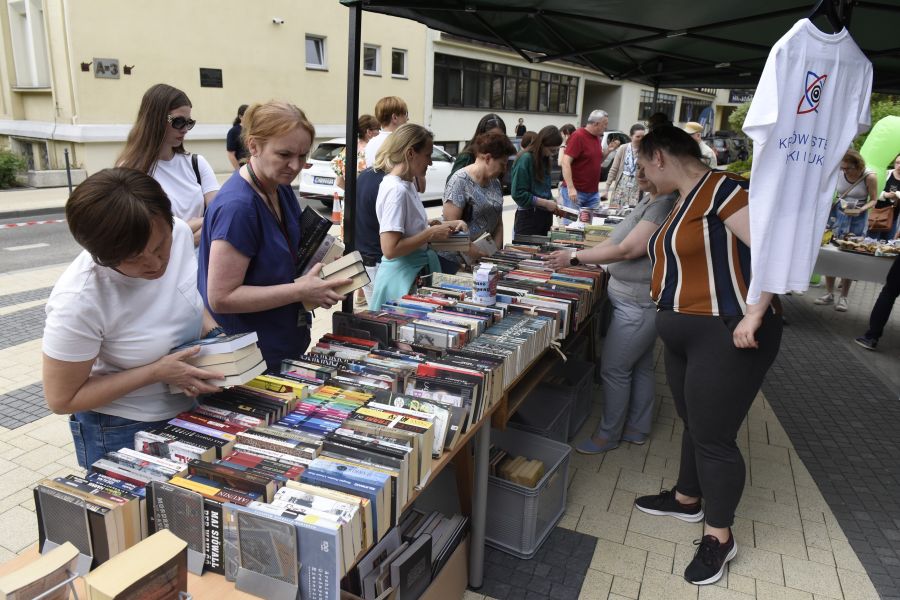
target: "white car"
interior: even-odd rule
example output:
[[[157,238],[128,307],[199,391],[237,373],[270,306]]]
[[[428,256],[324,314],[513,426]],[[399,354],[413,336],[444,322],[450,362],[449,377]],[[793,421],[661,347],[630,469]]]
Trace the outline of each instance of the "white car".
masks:
[[[332,160],[339,155],[345,144],[344,138],[335,138],[319,144],[309,157],[305,166],[299,177],[299,195],[305,198],[318,200],[327,206],[331,206],[335,192],[342,198],[344,191],[335,185],[336,176],[332,168]],[[426,189],[420,196],[425,204],[435,201],[439,204],[442,199],[447,178],[449,177],[454,158],[436,145],[432,153],[432,165],[428,167],[426,175]]]

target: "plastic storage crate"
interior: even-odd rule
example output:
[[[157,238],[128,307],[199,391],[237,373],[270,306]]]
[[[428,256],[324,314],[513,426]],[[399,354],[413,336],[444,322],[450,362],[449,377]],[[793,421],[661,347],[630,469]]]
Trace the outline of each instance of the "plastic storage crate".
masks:
[[[511,418],[509,424],[518,429],[546,437],[553,440],[565,443],[569,438],[569,430],[571,418],[572,400],[564,395],[560,395],[557,389],[551,386],[539,385],[527,396],[521,406]]]
[[[568,445],[526,432],[514,429],[491,431],[491,443],[513,455],[541,460],[546,468],[544,475],[533,489],[493,476],[489,476],[486,527],[486,542],[492,546],[520,558],[529,559],[535,554],[565,512],[568,475],[571,449]]]
[[[571,408],[567,439],[573,438],[590,415],[593,403],[593,383],[595,366],[593,362],[570,357],[560,369],[555,369],[544,381],[541,385],[551,387],[555,396],[567,398],[571,404]]]

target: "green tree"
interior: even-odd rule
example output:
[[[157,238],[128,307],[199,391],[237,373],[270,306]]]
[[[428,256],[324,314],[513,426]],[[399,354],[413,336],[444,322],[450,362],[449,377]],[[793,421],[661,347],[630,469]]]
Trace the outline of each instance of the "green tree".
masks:
[[[881,119],[889,115],[900,116],[900,97],[891,95],[881,94],[873,94],[871,100],[870,106],[871,114],[871,122],[873,126]],[[856,137],[853,142],[853,147],[858,150],[860,149],[867,138],[869,132],[867,132]]]
[[[743,124],[750,106],[750,102],[746,102],[738,106],[728,117],[728,122],[732,130],[736,132],[741,132]]]
[[[0,149],[0,189],[12,187],[17,185],[16,175],[25,169],[26,163],[22,157],[6,149]]]

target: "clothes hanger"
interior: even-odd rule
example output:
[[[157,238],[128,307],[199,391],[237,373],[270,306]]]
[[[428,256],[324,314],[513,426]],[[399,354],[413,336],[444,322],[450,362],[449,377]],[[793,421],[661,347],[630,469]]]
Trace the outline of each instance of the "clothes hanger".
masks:
[[[843,19],[840,17],[837,4],[840,0],[818,0],[808,18],[811,22],[816,17],[824,14],[832,28],[832,33],[839,33],[844,27]]]

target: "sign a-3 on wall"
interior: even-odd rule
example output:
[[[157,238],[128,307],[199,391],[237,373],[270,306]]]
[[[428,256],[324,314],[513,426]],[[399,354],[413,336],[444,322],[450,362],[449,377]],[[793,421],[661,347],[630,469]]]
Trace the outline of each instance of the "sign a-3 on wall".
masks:
[[[120,77],[119,59],[97,58],[93,58],[93,65],[95,78],[102,78],[119,79]]]

